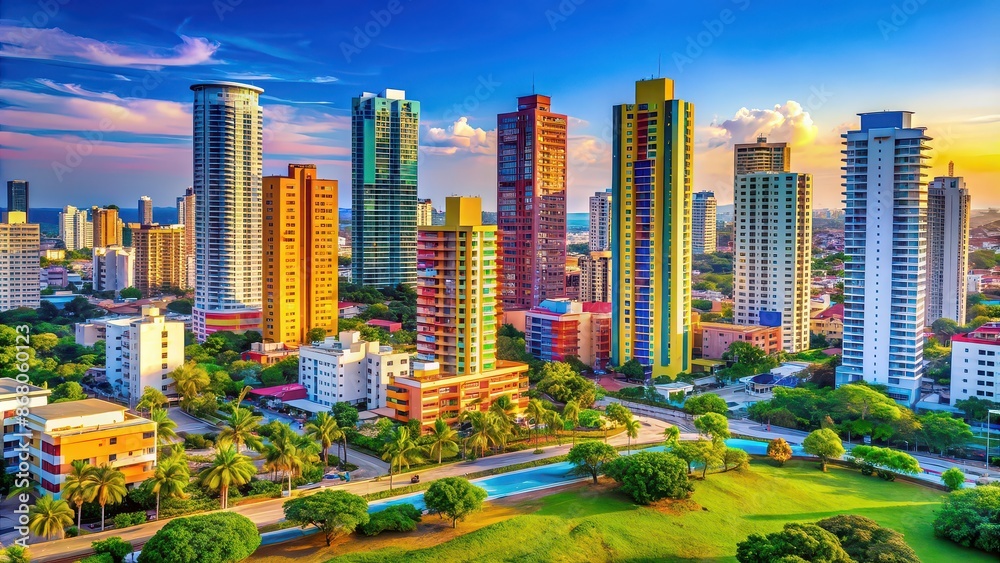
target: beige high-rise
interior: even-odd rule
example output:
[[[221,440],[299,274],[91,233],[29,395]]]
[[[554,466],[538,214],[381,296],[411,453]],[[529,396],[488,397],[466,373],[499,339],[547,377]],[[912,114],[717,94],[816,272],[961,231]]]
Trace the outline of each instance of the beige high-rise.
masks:
[[[133,230],[133,246],[135,253],[135,287],[141,290],[144,296],[155,295],[166,289],[187,289],[187,262],[184,254],[185,234],[185,225],[154,225],[140,225]]]
[[[0,311],[23,307],[34,309],[40,307],[40,264],[39,260],[40,242],[40,225],[27,223],[26,213],[14,211],[3,213],[3,219],[0,223],[0,285]]]
[[[114,246],[123,245],[122,232],[124,226],[122,221],[116,208],[102,208],[94,206],[91,210],[92,214],[93,234],[93,244],[95,248]]]
[[[749,174],[757,172],[790,172],[790,149],[786,143],[768,143],[765,135],[757,136],[757,143],[736,144],[734,154],[734,175]]]

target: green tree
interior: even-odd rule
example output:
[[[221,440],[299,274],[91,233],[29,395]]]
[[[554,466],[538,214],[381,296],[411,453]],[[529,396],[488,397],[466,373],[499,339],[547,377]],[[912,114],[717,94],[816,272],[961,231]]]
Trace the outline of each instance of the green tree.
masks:
[[[86,460],[75,460],[71,462],[70,470],[66,475],[63,485],[61,497],[68,502],[76,506],[77,514],[77,528],[79,529],[81,525],[82,507],[84,503],[93,501],[95,490],[88,485],[87,477],[92,468]]]
[[[125,557],[133,553],[133,545],[127,541],[118,536],[114,536],[103,540],[92,542],[91,546],[97,556],[106,555],[114,563],[122,563]]]
[[[581,474],[586,474],[592,477],[595,485],[598,481],[598,477],[603,471],[606,465],[618,457],[617,451],[614,447],[597,440],[587,440],[573,446],[568,453],[566,460],[575,466],[574,471]]]
[[[820,458],[821,468],[825,473],[828,460],[840,458],[844,453],[844,448],[841,438],[832,430],[828,428],[812,431],[804,440],[803,445],[804,451],[809,454]]]
[[[629,409],[620,403],[614,402],[607,405],[605,409],[605,417],[616,425],[623,425],[626,421],[631,419],[633,415]]]
[[[55,334],[49,333],[39,333],[31,336],[30,340],[31,346],[35,348],[36,353],[44,355],[49,354],[59,342],[58,338]]]
[[[357,425],[359,418],[359,413],[356,407],[346,402],[338,402],[333,405],[332,410],[335,418],[337,419],[338,425],[342,428],[353,428]]]
[[[857,563],[921,563],[916,554],[905,542],[903,535],[889,528],[882,527],[875,521],[865,517],[856,515],[839,515],[821,520],[815,524],[837,537],[843,550]]]
[[[665,428],[664,433],[664,438],[665,444],[667,448],[671,448],[677,446],[679,442],[680,435],[680,431],[678,427],[673,425]]]
[[[184,401],[188,403],[210,384],[210,380],[209,375],[205,369],[199,365],[192,362],[188,362],[174,370],[169,377],[174,379],[176,388],[181,395]]]
[[[966,419],[973,421],[984,421],[988,418],[989,410],[1000,410],[1000,403],[983,399],[976,397],[972,397],[968,399],[959,400],[953,405],[965,414]],[[1000,421],[1000,416],[994,415],[989,419],[992,421]]]
[[[631,439],[637,439],[641,428],[641,424],[639,420],[630,417],[623,425],[626,434],[628,439],[627,442],[627,450],[630,455],[631,452]]]
[[[19,545],[11,545],[4,549],[0,547],[0,555],[5,556],[5,563],[30,563],[30,558],[28,549]]]
[[[948,487],[952,492],[963,488],[965,481],[965,475],[961,470],[956,467],[952,467],[942,472],[940,479],[944,485]]]
[[[422,460],[422,456],[419,447],[411,436],[409,430],[405,427],[400,427],[395,432],[389,441],[384,446],[381,458],[390,463],[390,491],[393,486],[393,475],[402,471],[403,467],[409,468],[410,464],[418,462]]]
[[[593,382],[578,374],[567,364],[563,362],[552,362],[544,365],[540,372],[541,378],[536,387],[539,392],[549,395],[556,401],[563,403],[573,400],[578,401],[581,407],[589,407],[596,398],[596,390]]]
[[[49,403],[58,403],[74,401],[86,399],[87,396],[82,387],[78,382],[69,381],[60,384],[55,387],[49,397]]]
[[[809,562],[814,563],[854,563],[850,556],[845,552],[836,536],[815,524],[787,523],[782,531],[771,533],[766,535],[752,534],[745,540],[737,544],[737,560],[741,563]]]
[[[128,287],[120,290],[119,294],[122,299],[140,299],[142,296],[142,291],[134,287]]]
[[[688,480],[685,464],[679,457],[668,453],[642,451],[629,456],[616,458],[604,466],[606,475],[621,484],[621,490],[636,502],[645,505],[664,498],[682,499],[686,497],[694,490]]]
[[[748,342],[742,341],[736,341],[731,344],[723,354],[722,359],[728,361],[733,361],[737,363],[752,366],[757,366],[765,363],[767,356],[766,352],[762,349]]]
[[[781,466],[793,456],[793,452],[791,447],[784,439],[779,437],[769,442],[767,449],[767,456],[777,462]]]
[[[631,358],[623,364],[617,371],[625,377],[627,381],[645,381],[645,368],[636,358]]]
[[[344,438],[344,434],[342,430],[339,426],[335,417],[330,412],[320,412],[311,420],[305,425],[306,435],[320,444],[321,448],[324,467],[329,466],[328,459],[328,454],[330,446]]]
[[[440,514],[449,518],[453,522],[453,527],[457,527],[457,522],[482,508],[483,501],[487,498],[487,492],[483,489],[474,485],[465,479],[457,477],[447,477],[435,481],[424,494],[424,502],[429,512]]]
[[[177,450],[182,453],[177,457],[170,457],[158,463],[151,479],[152,483],[151,491],[156,495],[156,517],[159,518],[161,497],[174,498],[183,498],[187,497],[185,490],[190,481],[190,472],[186,461],[183,456],[183,450]]]
[[[327,329],[323,328],[313,328],[308,331],[307,336],[307,342],[320,342],[324,341],[328,334]]]
[[[55,537],[60,539],[64,536],[65,528],[73,524],[74,512],[65,500],[57,500],[49,493],[36,500],[34,505],[30,507],[28,515],[28,527],[32,534],[49,539]]]
[[[442,461],[442,455],[447,452],[451,455],[457,454],[458,448],[458,433],[453,429],[439,416],[435,421],[429,437],[428,452],[430,456],[436,456],[439,465]]]
[[[921,428],[920,435],[929,448],[933,449],[944,455],[949,448],[965,444],[973,438],[970,426],[962,420],[954,417],[950,414],[945,412],[929,412],[919,417]]]
[[[122,472],[108,465],[90,468],[85,477],[86,488],[90,491],[89,496],[101,506],[101,530],[104,531],[105,525],[105,509],[107,504],[118,504],[124,499],[127,493],[125,478]]]
[[[699,432],[708,436],[715,442],[721,442],[731,437],[727,417],[717,413],[711,412],[695,418],[694,425]]]
[[[209,490],[218,490],[220,494],[220,504],[222,509],[228,508],[228,494],[231,486],[241,486],[249,482],[256,473],[258,469],[248,457],[239,453],[232,444],[220,447],[210,466],[203,469],[198,478],[200,483]]]
[[[690,414],[695,415],[701,415],[709,413],[715,413],[725,416],[728,412],[728,406],[725,400],[718,395],[713,393],[704,393],[706,394],[697,395],[690,397],[684,402],[684,410]]]
[[[863,445],[858,445],[851,450],[850,455],[858,465],[879,469],[883,471],[912,475],[920,473],[921,469],[917,460],[908,454],[894,449]]]
[[[168,412],[161,408],[155,408],[150,411],[150,420],[156,424],[157,434],[157,444],[162,447],[171,443],[177,439],[176,429],[177,425],[169,416]]]
[[[263,448],[263,444],[257,433],[260,424],[263,420],[262,416],[254,415],[251,410],[243,407],[235,407],[230,415],[226,418],[225,425],[219,433],[218,441],[232,443],[240,453],[245,447],[258,452]]]
[[[933,524],[935,535],[948,539],[966,547],[973,547],[992,553],[1000,553],[1000,502],[1000,487],[991,485],[953,491],[946,497],[943,507],[937,514]]]
[[[749,456],[744,450],[737,448],[726,448],[723,457],[723,464],[724,472],[727,472],[733,469],[742,470],[749,467]]]
[[[409,532],[414,531],[422,516],[422,511],[409,502],[390,506],[382,510],[370,514],[369,522],[360,528],[363,533],[368,536],[375,536],[386,530]]]
[[[547,409],[540,399],[530,399],[525,411],[525,415],[528,421],[532,425],[535,438],[536,449],[538,448],[539,426],[545,422]]]
[[[324,490],[314,494],[286,501],[282,506],[287,520],[303,527],[314,526],[324,534],[327,546],[331,545],[332,541],[340,536],[352,533],[358,527],[369,523],[368,504],[362,497],[343,491]]]
[[[155,388],[150,386],[145,386],[136,406],[136,410],[139,411],[145,410],[150,411],[154,409],[161,408],[168,404],[168,400],[161,390]]]
[[[255,524],[247,517],[231,512],[220,512],[171,520],[144,545],[138,563],[213,563],[236,562],[249,558],[261,543],[261,537]]]
[[[701,439],[693,443],[695,460],[702,465],[702,479],[707,478],[707,473],[710,469],[714,469],[724,467],[726,448],[724,441],[712,441]]]
[[[315,443],[308,437],[301,437],[292,431],[288,424],[282,424],[279,431],[274,433],[270,437],[270,443],[264,449],[266,464],[271,469],[283,472],[288,480],[289,494],[291,494],[293,477],[301,473],[306,466],[313,461],[319,461],[318,449]]]

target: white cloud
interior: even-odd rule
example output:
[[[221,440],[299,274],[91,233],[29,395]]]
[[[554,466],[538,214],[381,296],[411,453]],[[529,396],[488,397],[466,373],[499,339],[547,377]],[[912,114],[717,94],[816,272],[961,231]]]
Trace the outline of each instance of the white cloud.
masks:
[[[485,130],[481,128],[475,128],[470,125],[467,117],[462,117],[446,128],[430,127],[421,140],[422,147],[429,152],[436,154],[452,154],[465,153],[481,155],[496,155],[496,130]]]
[[[316,83],[323,84],[336,82],[340,79],[334,76],[318,76],[311,79],[311,82]]]
[[[771,142],[786,142],[793,146],[799,146],[811,143],[817,137],[817,128],[810,114],[796,101],[790,100],[782,105],[775,105],[773,109],[749,109],[744,107],[737,111],[735,116],[720,123],[716,120],[708,127],[700,131],[699,144],[704,143],[709,148],[724,146],[731,147],[736,143],[753,142],[758,135],[766,135]]]

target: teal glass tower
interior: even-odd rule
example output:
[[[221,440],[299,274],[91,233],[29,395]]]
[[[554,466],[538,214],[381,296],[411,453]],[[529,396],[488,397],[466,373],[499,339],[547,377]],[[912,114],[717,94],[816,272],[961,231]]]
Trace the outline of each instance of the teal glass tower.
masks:
[[[378,94],[364,93],[352,100],[352,282],[375,287],[388,287],[400,284],[416,286],[416,249],[417,163],[419,116],[420,110],[419,102],[405,99],[405,91],[387,89]]]

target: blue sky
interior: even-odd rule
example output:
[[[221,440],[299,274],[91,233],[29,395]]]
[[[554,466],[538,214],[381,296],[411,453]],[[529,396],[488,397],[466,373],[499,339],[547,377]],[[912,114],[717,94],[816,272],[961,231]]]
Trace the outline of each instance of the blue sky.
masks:
[[[516,96],[536,91],[553,97],[553,110],[570,115],[570,211],[585,211],[589,194],[610,184],[610,107],[632,100],[635,80],[657,74],[674,79],[676,95],[696,104],[695,189],[714,189],[722,203],[731,201],[732,145],[762,133],[793,144],[792,169],[814,174],[817,206],[839,206],[840,133],[857,123],[856,112],[906,108],[935,140],[931,174],[943,174],[949,159],[967,179],[975,206],[1000,205],[1000,10],[990,1],[889,0],[825,3],[729,0],[684,3],[585,1],[432,2],[397,0],[353,3],[235,0],[146,3],[106,1],[52,0],[46,3],[3,0],[0,17],[0,179],[28,178],[34,206],[109,203],[132,206],[139,195],[152,195],[156,206],[169,206],[190,182],[190,83],[208,80],[239,80],[265,88],[265,174],[282,173],[287,162],[316,162],[322,176],[339,180],[342,207],[350,204],[349,109],[352,95],[396,87],[422,103],[419,193],[440,203],[448,194],[482,194],[485,208],[495,208],[495,115],[514,108]]]

